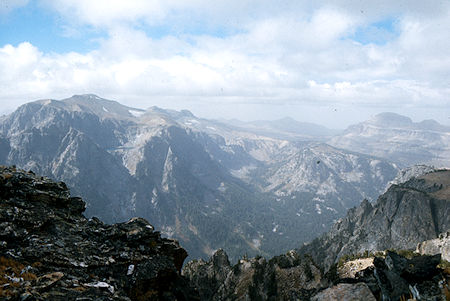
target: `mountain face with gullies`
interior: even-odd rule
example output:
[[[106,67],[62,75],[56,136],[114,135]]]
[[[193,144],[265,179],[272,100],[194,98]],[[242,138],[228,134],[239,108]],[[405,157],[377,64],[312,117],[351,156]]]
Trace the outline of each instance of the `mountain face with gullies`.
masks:
[[[226,123],[198,118],[188,111],[165,110],[155,107],[144,110],[129,107],[92,95],[76,95],[64,100],[40,100],[23,105],[11,114],[0,119],[0,164],[14,165],[67,183],[74,195],[82,196],[87,203],[86,215],[99,217],[106,222],[121,222],[137,215],[151,221],[166,236],[178,239],[193,258],[207,257],[220,248],[225,249],[233,260],[246,253],[250,255],[273,255],[291,249],[325,231],[350,208],[365,198],[374,200],[384,190],[387,183],[394,178],[398,170],[396,166],[383,159],[335,148],[322,142],[323,138],[302,140],[288,139],[292,133],[275,138],[274,131],[283,129],[270,128],[271,135],[264,136],[259,132]],[[329,134],[322,127],[317,135]]]
[[[351,149],[358,152],[389,159],[391,161],[395,162],[404,167],[416,164],[422,164],[433,165],[439,167],[450,167],[450,127],[440,124],[433,120],[425,120],[421,122],[413,122],[410,118],[393,113],[382,113],[375,116],[371,119],[348,127],[342,134],[336,136],[329,140],[329,144],[344,149]]]

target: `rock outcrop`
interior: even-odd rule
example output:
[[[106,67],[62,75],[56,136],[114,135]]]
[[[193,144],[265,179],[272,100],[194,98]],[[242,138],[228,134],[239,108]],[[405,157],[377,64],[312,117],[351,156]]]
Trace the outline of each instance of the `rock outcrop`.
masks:
[[[359,283],[353,284],[343,283],[329,288],[321,292],[314,296],[311,300],[314,301],[323,301],[332,300],[349,301],[361,300],[370,301],[376,301],[376,300],[372,293],[365,283]]]
[[[300,256],[295,250],[268,260],[262,257],[241,259],[236,265],[231,266],[224,251],[219,250],[207,261],[200,260],[187,263],[183,270],[183,275],[190,279],[192,285],[198,289],[202,300],[308,300],[313,295],[330,284],[323,276],[320,270],[308,256]]]
[[[432,255],[441,254],[443,260],[450,262],[450,232],[446,232],[440,234],[438,238],[422,242],[417,245],[416,252],[420,254]]]
[[[65,184],[34,175],[33,173],[1,166],[0,171],[0,299],[5,300],[195,300],[199,297],[190,287],[188,281],[179,274],[187,252],[175,241],[162,238],[145,219],[134,218],[124,223],[108,225],[96,218],[88,219],[82,215],[86,204],[79,198],[71,197]]]
[[[226,253],[222,250],[218,250],[207,262],[202,260],[189,262],[183,269],[183,273],[198,290],[201,300],[310,300],[314,301],[337,300],[374,300],[405,300],[409,299],[420,300],[446,300],[446,295],[449,291],[449,273],[437,266],[440,262],[440,255],[428,256],[415,255],[415,257],[408,258],[391,251],[382,252],[376,257],[355,260],[358,263],[346,262],[343,266],[347,265],[355,268],[351,274],[347,273],[341,274],[335,269],[330,270],[325,275],[312,260],[311,257],[299,255],[296,251],[291,251],[284,255],[278,256],[268,260],[261,258],[241,259],[235,266],[230,265]],[[360,261],[368,261],[362,265]]]
[[[415,249],[418,243],[427,240],[436,238],[441,233],[450,229],[450,170],[440,170],[410,180],[400,185],[392,185],[385,194],[381,195],[374,205],[364,200],[359,207],[350,210],[345,218],[339,220],[328,233],[300,248],[299,253],[304,254],[309,254],[326,269],[330,268],[341,256],[351,254],[361,254],[367,251],[371,252],[389,249]]]
[[[385,257],[375,257],[373,260],[373,266],[369,267],[362,271],[358,272],[354,278],[348,279],[340,279],[339,282],[348,282],[365,283],[377,300],[405,300],[409,299],[416,300],[446,300],[446,294],[449,288],[449,275],[444,273],[441,269],[437,267],[440,261],[440,255],[430,256],[417,256],[410,259],[393,252],[387,251]],[[352,300],[369,300],[364,298]]]

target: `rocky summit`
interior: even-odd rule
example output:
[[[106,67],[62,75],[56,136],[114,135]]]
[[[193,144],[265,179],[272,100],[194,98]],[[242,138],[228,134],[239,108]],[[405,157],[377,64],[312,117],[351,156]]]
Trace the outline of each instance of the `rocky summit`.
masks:
[[[86,204],[79,198],[71,197],[65,184],[61,182],[57,183],[29,172],[6,167],[0,167],[0,300],[7,300],[198,300],[197,295],[189,286],[187,280],[180,276],[180,271],[187,254],[176,241],[162,238],[146,220],[139,218],[133,218],[127,222],[111,225],[105,224],[96,218],[88,219],[82,215]]]

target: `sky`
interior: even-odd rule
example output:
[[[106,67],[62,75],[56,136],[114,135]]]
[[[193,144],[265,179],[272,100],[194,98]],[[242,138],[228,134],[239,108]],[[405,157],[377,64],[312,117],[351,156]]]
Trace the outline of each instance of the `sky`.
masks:
[[[22,104],[39,99],[63,99],[73,95],[90,93],[134,107],[145,108],[155,105],[165,108],[190,110],[199,117],[251,120],[272,120],[288,116],[300,121],[313,122],[333,128],[344,128],[351,124],[371,118],[377,113],[389,111],[409,116],[415,121],[434,119],[441,123],[450,125],[450,1],[417,0],[337,0],[333,1],[205,0],[0,0],[0,114],[9,113]]]

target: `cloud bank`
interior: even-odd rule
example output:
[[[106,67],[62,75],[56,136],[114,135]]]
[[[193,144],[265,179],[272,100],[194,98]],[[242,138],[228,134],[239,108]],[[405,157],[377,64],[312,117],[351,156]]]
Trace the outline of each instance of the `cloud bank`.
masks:
[[[118,100],[129,105],[144,107],[156,104],[168,107],[185,107],[204,114],[221,115],[212,109],[198,108],[210,104],[218,105],[226,118],[232,117],[233,109],[224,109],[227,105],[245,108],[260,106],[260,116],[253,116],[245,110],[237,117],[251,119],[258,117],[269,118],[271,113],[302,118],[310,115],[290,109],[325,108],[349,109],[330,126],[340,125],[357,107],[368,114],[378,111],[406,111],[420,118],[433,117],[444,123],[450,115],[450,54],[450,2],[446,1],[369,1],[298,1],[175,1],[63,0],[40,2],[40,9],[51,12],[60,18],[60,35],[83,37],[87,33],[98,33],[94,48],[82,53],[69,50],[63,53],[45,52],[27,41],[14,45],[0,45],[0,95],[0,100],[6,108],[37,98],[61,98],[80,93],[93,93]],[[1,8],[2,14],[10,14],[14,8],[27,6],[27,1],[6,1],[10,6]]]

